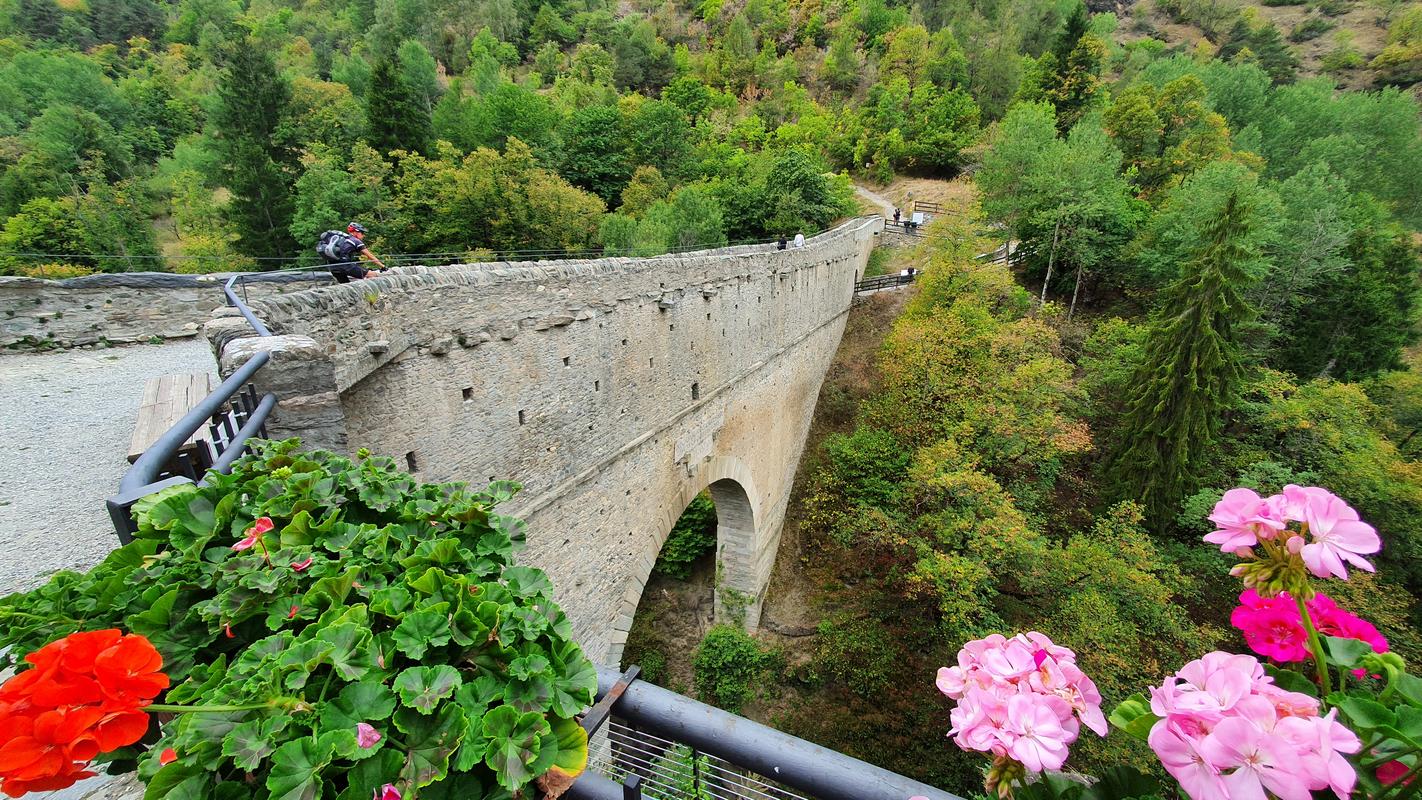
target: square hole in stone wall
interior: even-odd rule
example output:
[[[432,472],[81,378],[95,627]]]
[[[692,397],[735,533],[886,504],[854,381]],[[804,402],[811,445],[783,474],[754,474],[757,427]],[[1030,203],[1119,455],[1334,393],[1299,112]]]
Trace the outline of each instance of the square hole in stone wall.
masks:
[[[698,400],[700,396],[699,387],[699,383],[694,382],[691,386],[691,396],[693,400]]]
[[[525,424],[526,420],[526,414],[525,410],[518,410],[518,421],[520,425]]]
[[[465,387],[462,391],[462,397],[463,401],[468,402],[473,401],[473,391],[472,387]]]
[[[562,362],[565,368],[571,366],[571,356],[566,356],[562,358]]]
[[[415,472],[419,469],[417,457],[417,453],[414,451],[408,451],[405,456],[408,472]]]

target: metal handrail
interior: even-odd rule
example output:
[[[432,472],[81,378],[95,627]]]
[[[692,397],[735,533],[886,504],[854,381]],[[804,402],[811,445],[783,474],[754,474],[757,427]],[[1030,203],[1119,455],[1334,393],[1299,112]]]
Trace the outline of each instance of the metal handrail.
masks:
[[[266,421],[279,401],[275,394],[267,393],[254,403],[255,393],[250,391],[250,381],[270,361],[270,354],[264,351],[256,353],[215,388],[145,450],[120,479],[117,494],[105,500],[107,509],[121,543],[129,543],[137,529],[131,510],[133,504],[143,497],[165,488],[195,482],[188,476],[163,474],[175,460],[186,443],[205,424],[210,424],[214,433],[214,459],[209,469],[222,473],[228,472],[233,462],[245,451],[247,442],[253,437],[264,435]],[[274,335],[237,294],[233,287],[242,275],[235,275],[224,283],[223,290],[229,305],[235,307],[259,336],[268,337]],[[217,421],[226,406],[243,393],[244,388],[249,388],[248,407],[241,412],[242,425],[232,431],[233,412],[229,412],[221,427]],[[225,443],[215,434],[227,432]]]
[[[917,796],[932,800],[962,800],[958,796],[708,705],[643,681],[625,682],[622,672],[599,666],[599,698],[621,686],[621,694],[612,706],[612,714],[643,731],[716,757],[821,800],[903,800]],[[578,791],[587,776],[586,772],[574,785],[567,797],[585,800],[604,800],[612,783],[603,777],[587,780],[587,792]]]
[[[921,271],[914,270],[906,273],[898,273],[887,275],[872,276],[855,283],[855,293],[872,291],[904,285],[914,282]]]

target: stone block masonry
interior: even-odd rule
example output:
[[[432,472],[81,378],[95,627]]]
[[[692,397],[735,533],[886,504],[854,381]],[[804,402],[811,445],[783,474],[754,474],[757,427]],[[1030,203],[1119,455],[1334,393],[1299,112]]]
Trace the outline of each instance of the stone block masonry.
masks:
[[[58,280],[0,276],[0,349],[66,348],[105,343],[118,345],[196,336],[214,308],[226,304],[221,285],[233,274],[184,275],[164,273],[113,273]],[[332,282],[328,273],[290,272],[286,273],[253,273],[244,286],[248,297],[255,299],[309,288],[313,285]]]
[[[388,455],[426,481],[518,480],[526,489],[505,510],[528,520],[528,547],[521,558],[548,571],[586,649],[595,660],[617,664],[644,584],[670,529],[693,496],[709,487],[718,509],[718,617],[756,627],[791,487],[822,379],[836,351],[854,291],[883,220],[855,219],[794,249],[752,246],[650,258],[404,268],[378,278],[263,299],[252,306],[282,341],[258,345],[232,320],[213,320],[227,371],[260,346],[283,350],[260,374],[282,398],[272,429]]]

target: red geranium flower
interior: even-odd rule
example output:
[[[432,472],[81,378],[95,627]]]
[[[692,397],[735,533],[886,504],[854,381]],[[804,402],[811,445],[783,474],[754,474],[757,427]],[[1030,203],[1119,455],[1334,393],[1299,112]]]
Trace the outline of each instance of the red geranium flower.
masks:
[[[94,774],[84,769],[95,756],[136,742],[148,730],[148,714],[143,710],[170,682],[160,670],[163,658],[146,638],[114,630],[76,633],[51,643],[25,658],[33,666],[0,686],[0,790],[14,798],[30,791],[61,789]]]

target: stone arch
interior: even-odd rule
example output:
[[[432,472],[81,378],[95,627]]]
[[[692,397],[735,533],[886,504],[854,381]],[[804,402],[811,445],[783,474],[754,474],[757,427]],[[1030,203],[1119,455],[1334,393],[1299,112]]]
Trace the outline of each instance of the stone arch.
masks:
[[[681,485],[679,493],[654,523],[654,536],[649,541],[655,545],[644,559],[639,560],[616,617],[608,663],[618,665],[646,584],[657,558],[671,531],[684,510],[704,490],[709,490],[717,513],[715,618],[718,622],[738,619],[751,631],[759,624],[760,602],[768,577],[759,575],[757,556],[761,544],[757,531],[757,495],[749,467],[740,459],[730,456],[712,456],[697,467]]]

